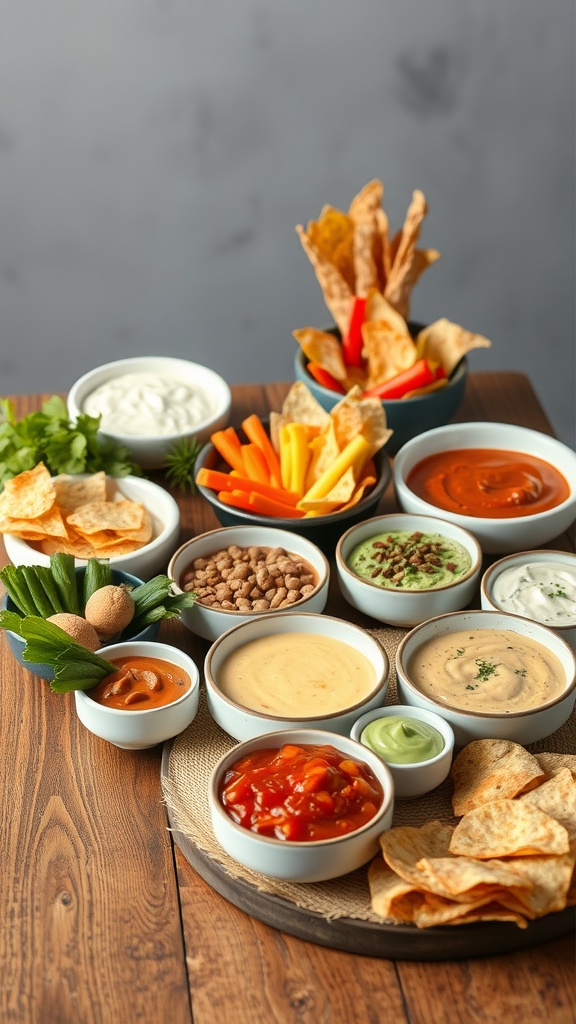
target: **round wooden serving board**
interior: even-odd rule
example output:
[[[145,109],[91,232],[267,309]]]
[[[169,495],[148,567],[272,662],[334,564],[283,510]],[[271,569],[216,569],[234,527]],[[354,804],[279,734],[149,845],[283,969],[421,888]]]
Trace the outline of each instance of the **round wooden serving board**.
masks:
[[[216,855],[203,847],[216,844],[210,828],[210,842],[200,844],[182,829],[181,797],[175,787],[170,757],[177,738],[164,745],[161,770],[162,789],[174,840],[189,863],[212,888],[241,910],[265,924],[307,941],[351,953],[384,958],[423,961],[451,960],[506,953],[528,948],[567,934],[576,928],[576,908],[572,907],[530,922],[525,930],[512,923],[492,922],[424,929],[409,925],[396,925],[347,916],[332,918],[299,905],[296,901],[266,890],[267,879],[259,875],[257,885],[235,873],[235,863],[222,851]],[[207,793],[210,764],[205,752],[199,777],[198,759],[194,755],[196,749],[193,743],[189,747],[191,767],[196,774],[194,792],[198,783],[203,781]],[[366,867],[349,876],[350,882],[367,886]],[[220,752],[215,748],[213,765],[219,760]],[[185,747],[184,760],[189,755]]]

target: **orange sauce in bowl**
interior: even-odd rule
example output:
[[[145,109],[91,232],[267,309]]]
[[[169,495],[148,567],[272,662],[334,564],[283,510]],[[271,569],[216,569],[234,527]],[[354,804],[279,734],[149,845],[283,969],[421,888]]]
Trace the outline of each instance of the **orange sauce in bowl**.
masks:
[[[100,681],[97,686],[87,692],[88,696],[103,706],[128,711],[140,711],[165,706],[178,700],[191,686],[190,676],[178,666],[164,660],[148,657],[131,656],[120,659],[112,659],[111,663],[117,666],[117,671],[110,674]]]
[[[570,487],[566,479],[553,465],[529,453],[495,449],[470,448],[438,452],[423,459],[408,473],[407,484],[416,495],[439,508],[455,513],[480,518],[508,518],[529,516],[554,508],[570,497]]]

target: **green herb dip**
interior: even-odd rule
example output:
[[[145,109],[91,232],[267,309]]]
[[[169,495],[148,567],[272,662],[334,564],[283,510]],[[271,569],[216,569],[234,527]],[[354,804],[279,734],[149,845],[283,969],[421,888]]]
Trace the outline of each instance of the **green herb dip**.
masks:
[[[440,753],[446,745],[440,732],[426,723],[415,719],[399,716],[378,718],[367,725],[361,735],[361,742],[375,752],[384,760],[392,764],[406,764],[417,763],[431,759]]]
[[[420,590],[438,588],[454,582],[467,573],[471,567],[471,557],[462,545],[440,534],[402,531],[393,531],[372,536],[354,548],[347,561],[348,566],[354,573],[381,588]]]

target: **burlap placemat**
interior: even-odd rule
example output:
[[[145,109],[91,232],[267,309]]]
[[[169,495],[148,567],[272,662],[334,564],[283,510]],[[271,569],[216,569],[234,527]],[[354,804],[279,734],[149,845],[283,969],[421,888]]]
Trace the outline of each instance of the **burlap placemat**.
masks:
[[[222,850],[213,834],[207,796],[209,778],[217,761],[235,745],[236,741],[218,727],[210,716],[202,689],[198,715],[188,729],[174,740],[162,777],[163,796],[174,828],[185,836],[201,854],[222,866],[231,878],[241,879],[253,885],[260,891],[284,898],[300,908],[318,913],[328,920],[342,917],[382,923],[382,919],[371,913],[366,867],[340,878],[320,883],[294,884],[266,878],[239,865]],[[396,801],[393,825],[419,826],[432,817],[455,824],[451,803],[452,785],[450,779],[422,798]],[[390,675],[386,704],[398,703],[394,663],[396,649],[406,630],[379,627],[369,631],[381,644],[390,660]],[[530,751],[576,752],[576,713],[566,724],[550,737],[529,746]]]

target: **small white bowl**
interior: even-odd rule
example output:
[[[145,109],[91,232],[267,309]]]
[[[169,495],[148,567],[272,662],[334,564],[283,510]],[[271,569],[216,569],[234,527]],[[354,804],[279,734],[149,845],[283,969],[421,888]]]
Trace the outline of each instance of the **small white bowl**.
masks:
[[[290,606],[273,610],[273,614],[291,613],[297,611],[319,613],[324,610],[328,597],[330,569],[326,557],[312,542],[297,534],[270,527],[247,526],[220,528],[197,536],[183,544],[172,557],[168,566],[167,574],[174,582],[175,593],[182,593],[181,582],[186,571],[196,559],[209,557],[232,546],[243,548],[253,547],[282,548],[290,555],[294,555],[310,564],[316,573],[318,581],[312,593]],[[199,601],[195,606],[183,610],[181,621],[195,634],[211,641],[215,640],[233,626],[262,616],[263,612],[230,610],[208,606]]]
[[[501,575],[511,569],[519,569],[529,564],[540,563],[554,563],[571,572],[576,582],[576,553],[572,552],[546,549],[538,549],[528,551],[518,552],[507,556],[492,564],[483,575],[481,582],[481,607],[488,610],[509,611],[529,618],[533,618],[552,629],[576,650],[576,618],[573,625],[556,625],[551,621],[545,621],[541,616],[531,615],[518,604],[513,607],[504,608],[495,595],[494,588]]]
[[[557,537],[570,527],[576,517],[576,453],[565,444],[546,434],[520,426],[493,422],[466,422],[444,426],[430,430],[407,442],[400,450],[395,459],[393,473],[396,496],[402,510],[413,514],[438,515],[469,531],[476,537],[485,553],[506,553],[542,546]],[[535,456],[551,464],[565,477],[570,489],[569,497],[559,505],[546,511],[529,515],[506,518],[488,518],[463,515],[441,509],[416,495],[407,484],[408,475],[420,461],[441,451],[468,448],[501,449]]]
[[[444,747],[436,756],[420,762],[402,764],[389,762],[382,757],[390,770],[394,783],[395,798],[413,798],[421,796],[439,786],[447,777],[451,768],[454,745],[454,732],[449,723],[438,714],[419,708],[406,705],[390,705],[383,708],[375,709],[362,715],[354,724],[350,733],[351,738],[362,743],[362,733],[369,724],[382,718],[399,717],[417,720],[425,723],[438,731],[444,740]]]
[[[434,517],[401,513],[375,517],[350,528],[341,538],[336,548],[336,565],[340,590],[347,602],[363,613],[382,622],[401,627],[416,625],[435,615],[462,609],[474,599],[482,563],[482,553],[478,543],[471,533],[447,521]],[[356,574],[348,565],[349,557],[356,546],[379,534],[396,531],[419,532],[427,534],[439,534],[465,548],[472,562],[468,571],[453,582],[427,590],[384,588]]]
[[[153,540],[131,553],[108,559],[111,566],[146,581],[160,572],[165,572],[168,561],[178,542],[180,527],[180,510],[174,498],[162,487],[146,479],[132,476],[107,479],[114,484],[114,491],[124,498],[143,503],[151,517],[153,528]],[[4,537],[6,553],[13,565],[50,565],[50,556],[42,553],[26,541],[7,533]],[[76,567],[87,565],[87,559],[75,558]],[[82,479],[87,474],[81,474],[77,479]]]
[[[204,670],[208,708],[216,723],[231,736],[241,741],[282,729],[319,729],[347,736],[353,723],[362,712],[384,704],[388,686],[389,664],[386,653],[375,638],[362,628],[340,619],[319,614],[295,612],[284,616],[265,614],[230,629],[212,644],[205,659]],[[291,633],[305,633],[341,641],[365,656],[373,668],[374,684],[369,693],[364,699],[332,713],[304,716],[298,715],[296,707],[290,717],[258,712],[235,702],[222,691],[218,682],[220,670],[227,657],[250,641],[273,635],[286,635]],[[285,681],[285,689],[289,691],[291,681],[288,677]],[[294,674],[298,673],[298,665],[294,666]]]
[[[300,729],[273,733],[239,744],[221,759],[214,769],[210,780],[208,796],[213,828],[218,841],[229,856],[245,867],[269,877],[304,883],[318,882],[341,876],[357,869],[370,860],[379,850],[378,837],[391,827],[394,807],[394,787],[389,769],[380,758],[367,748],[346,736],[335,737],[326,731]],[[332,745],[345,756],[363,762],[370,767],[383,789],[383,801],[375,817],[359,829],[339,837],[321,841],[285,841],[259,835],[234,822],[226,813],[219,798],[220,785],[228,769],[240,758],[253,751],[270,748],[279,748],[286,743]]]
[[[128,423],[124,433],[104,429],[100,432],[103,437],[110,437],[126,446],[134,459],[144,468],[157,468],[162,466],[164,457],[174,442],[182,438],[197,438],[200,443],[206,442],[211,434],[228,423],[231,407],[231,394],[229,386],[222,377],[207,367],[184,359],[160,356],[149,356],[121,359],[93,368],[77,380],[70,389],[67,402],[70,419],[75,420],[84,410],[84,405],[89,395],[98,387],[116,378],[135,373],[152,373],[158,376],[165,374],[178,379],[202,391],[210,408],[209,414],[190,429],[160,436],[156,434],[139,435],[131,434]]]
[[[573,710],[576,698],[576,657],[569,645],[554,632],[546,627],[529,619],[507,613],[484,610],[456,612],[433,618],[412,629],[401,641],[396,651],[396,665],[398,696],[402,703],[432,711],[448,721],[454,730],[456,746],[460,747],[475,739],[482,738],[506,739],[525,745],[549,736],[565,723]],[[559,659],[563,674],[561,694],[556,698],[530,710],[506,712],[478,712],[471,710],[461,710],[423,693],[410,677],[410,660],[420,646],[437,635],[444,635],[463,630],[484,630],[508,630],[540,643]]]
[[[156,658],[176,665],[190,676],[191,686],[179,699],[165,706],[142,710],[124,710],[106,707],[93,700],[88,691],[74,690],[76,711],[82,724],[95,735],[121,748],[134,750],[152,747],[182,732],[194,719],[198,711],[200,684],[198,668],[192,659],[180,649],[159,642],[129,641],[103,647],[97,654],[107,660],[129,656],[139,656]]]

